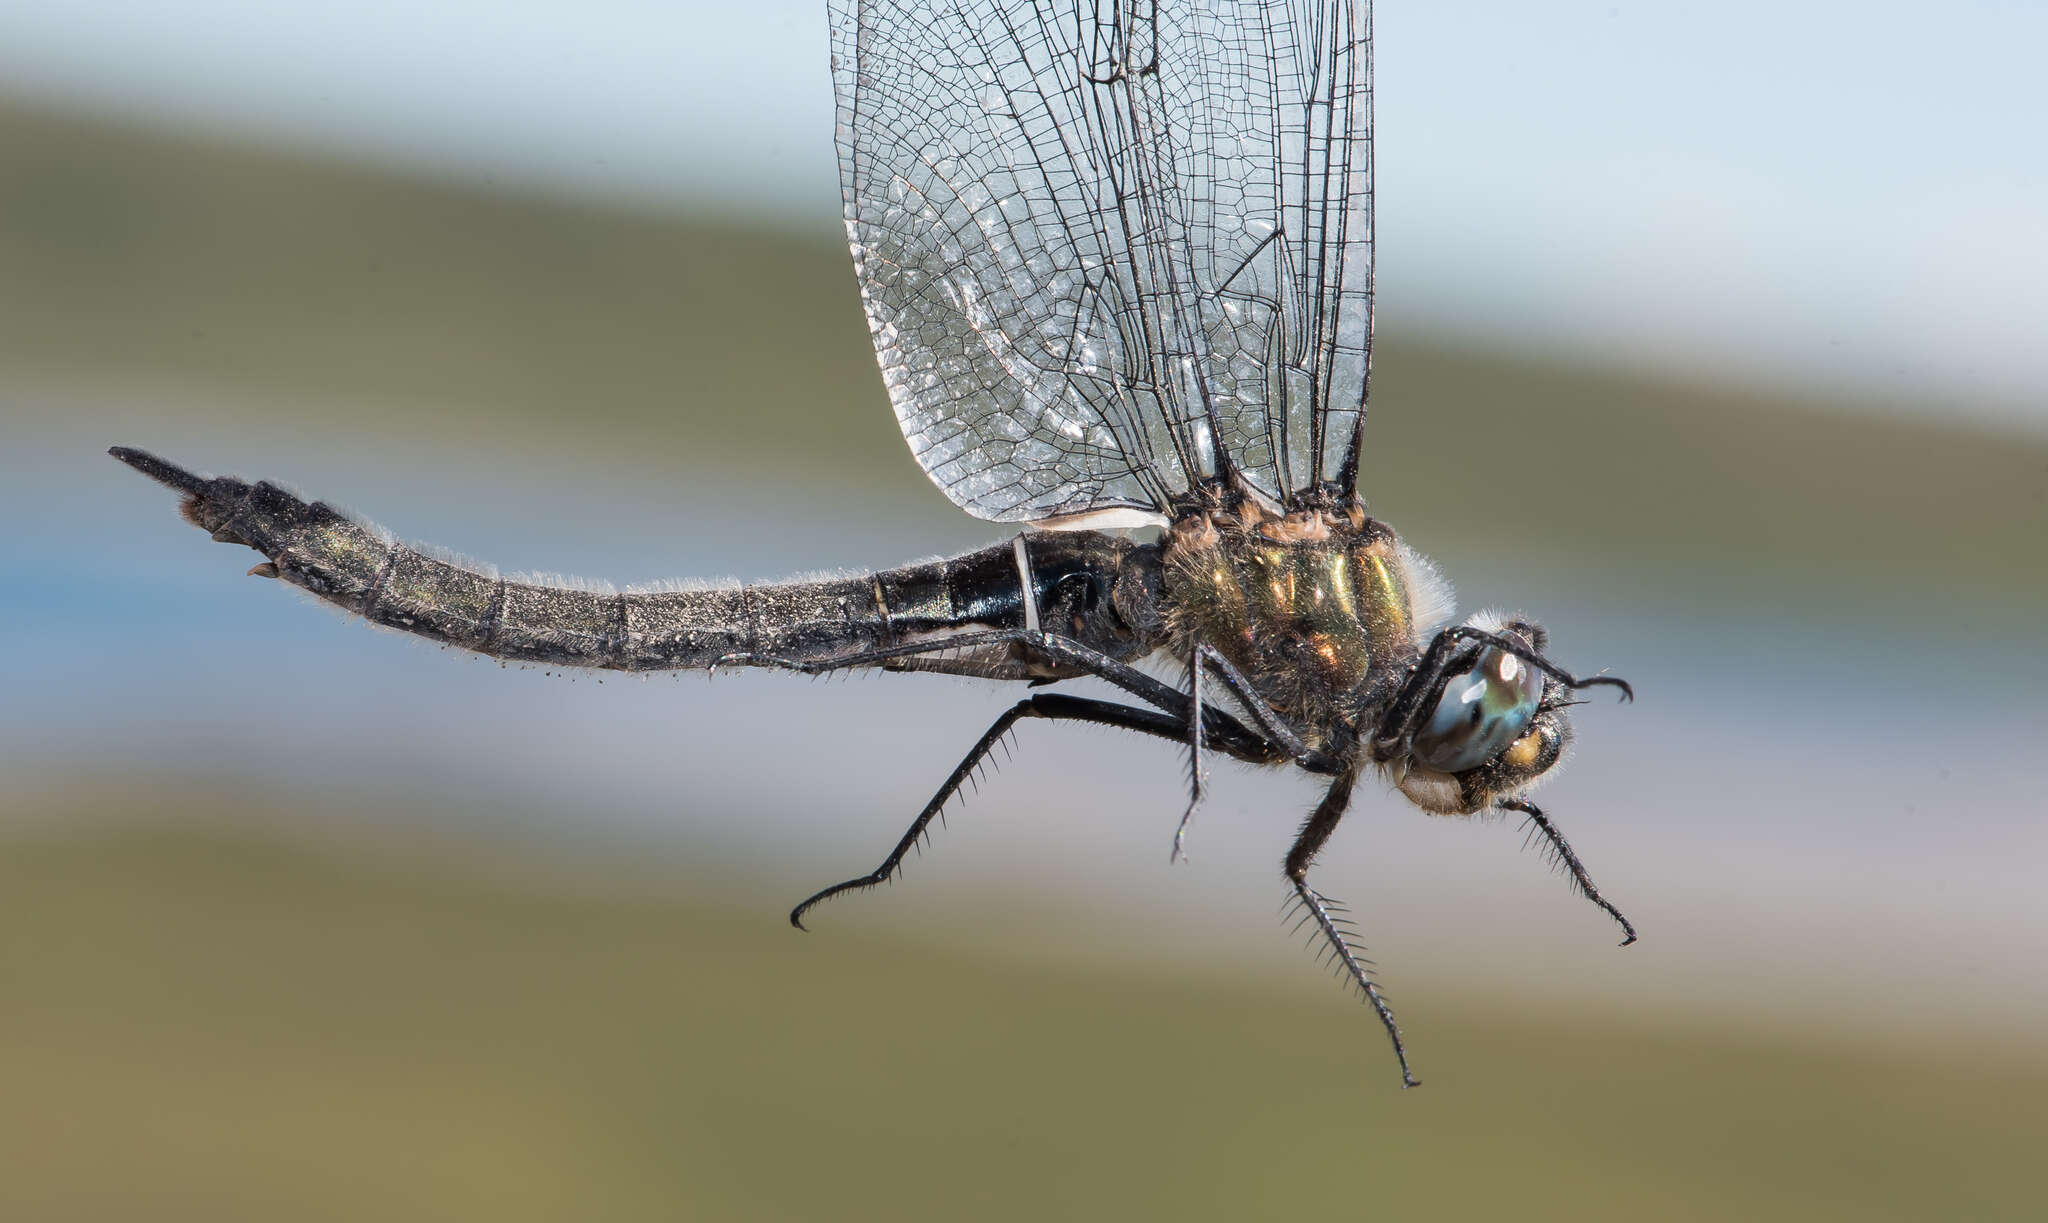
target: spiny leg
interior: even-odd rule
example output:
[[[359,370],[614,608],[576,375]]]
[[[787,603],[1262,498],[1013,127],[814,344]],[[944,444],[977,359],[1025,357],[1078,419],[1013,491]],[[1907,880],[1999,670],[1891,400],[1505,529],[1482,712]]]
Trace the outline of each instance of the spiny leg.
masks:
[[[1602,675],[1579,678],[1557,666],[1524,641],[1467,625],[1452,625],[1441,630],[1415,666],[1383,716],[1373,743],[1375,759],[1386,760],[1404,754],[1415,732],[1440,700],[1445,684],[1456,669],[1469,664],[1477,649],[1453,657],[1458,644],[1467,642],[1493,647],[1517,657],[1572,691],[1600,685],[1616,687],[1624,701],[1633,701],[1633,687],[1618,677]]]
[[[806,659],[737,651],[715,660],[713,666],[752,666],[794,671],[812,675],[992,645],[1020,645],[1037,653],[1045,660],[1087,672],[1174,716],[1181,725],[1191,714],[1191,696],[1079,641],[1053,633],[1029,630],[994,630],[881,647],[826,659]],[[1280,749],[1280,756],[1315,774],[1334,775],[1343,765],[1337,756],[1308,748],[1297,733],[1214,648],[1202,644],[1199,654],[1240,698],[1259,725],[1251,729],[1234,719],[1226,719],[1230,725]],[[1205,733],[1214,739],[1222,712],[1211,705],[1204,712]]]
[[[1306,879],[1308,868],[1346,812],[1357,771],[1353,767],[1340,774],[1304,825],[1286,858],[1284,870],[1305,912],[1314,921],[1344,973],[1361,988],[1387,1031],[1399,1062],[1404,1088],[1420,1084],[1411,1072],[1403,1040],[1390,1007],[1364,961],[1345,934],[1342,909],[1310,887]]]
[[[1269,739],[1286,747],[1295,763],[1312,772],[1336,773],[1339,756],[1310,748],[1293,725],[1261,695],[1254,684],[1226,657],[1212,646],[1204,643],[1197,647],[1197,656],[1204,668],[1214,674],[1251,717],[1261,732]]]
[[[1204,674],[1213,674],[1250,718],[1257,732],[1283,749],[1296,764],[1311,772],[1334,773],[1341,767],[1339,755],[1310,748],[1287,718],[1275,709],[1231,661],[1212,646],[1198,641],[1193,644],[1189,665],[1189,697],[1194,711],[1204,710],[1202,691]],[[1202,768],[1202,740],[1199,733],[1190,733],[1191,791],[1189,803],[1176,831],[1170,861],[1185,861],[1184,839],[1205,789]]]
[[[815,675],[864,666],[879,666],[895,660],[995,645],[1021,645],[1053,663],[1068,665],[1096,676],[1183,720],[1188,714],[1189,698],[1177,689],[1079,641],[1056,634],[1026,629],[1008,629],[948,636],[870,649],[824,659],[806,659],[739,651],[720,657],[712,666],[758,666]]]
[[[1002,714],[962,760],[884,860],[873,872],[823,889],[797,905],[790,914],[791,925],[804,930],[803,916],[820,902],[846,892],[873,887],[891,878],[934,820],[1017,721],[1028,717],[1089,722],[1132,730],[1176,742],[1185,742],[1188,734],[1184,719],[1155,711],[1062,694],[1039,694],[1023,699]],[[1284,751],[1258,738],[1254,733],[1219,711],[1210,710],[1205,721],[1213,745],[1234,757],[1255,763],[1272,763],[1285,759]]]
[[[881,665],[992,644],[1020,644],[1037,651],[1050,661],[1071,665],[1119,687],[1162,710],[1168,726],[1183,727],[1191,711],[1191,698],[1174,687],[1071,638],[1033,630],[996,630],[883,647],[825,659],[807,659],[738,651],[720,657],[711,666],[751,666],[792,671],[815,676],[868,665]],[[1290,759],[1310,772],[1331,773],[1337,768],[1333,758],[1303,757],[1281,742],[1276,743],[1213,705],[1203,709],[1204,733],[1212,746],[1227,738],[1239,746],[1224,748],[1229,755],[1257,763],[1275,763]],[[1130,707],[1048,693],[1046,702],[1073,701],[1138,714]],[[1118,722],[1130,729],[1156,733],[1151,727]],[[965,670],[950,673],[975,674]]]
[[[1203,767],[1204,729],[1204,708],[1202,692],[1202,647],[1198,644],[1192,652],[1189,664],[1189,693],[1192,715],[1187,719],[1189,755],[1190,789],[1188,802],[1174,834],[1169,862],[1186,861],[1185,842],[1196,809],[1204,796],[1205,782]]]
[[[1550,661],[1526,643],[1512,637],[1468,625],[1452,625],[1438,632],[1438,640],[1466,641],[1489,645],[1516,656],[1572,690],[1604,685],[1618,689],[1623,703],[1634,701],[1632,685],[1622,678],[1603,674],[1582,678],[1576,677]]]
[[[1505,799],[1496,804],[1498,809],[1524,813],[1534,827],[1548,842],[1553,860],[1567,871],[1580,894],[1611,916],[1623,929],[1625,937],[1620,946],[1628,946],[1637,940],[1637,934],[1632,924],[1615,906],[1604,898],[1595,886],[1578,858],[1562,834],[1536,805],[1521,799]]]

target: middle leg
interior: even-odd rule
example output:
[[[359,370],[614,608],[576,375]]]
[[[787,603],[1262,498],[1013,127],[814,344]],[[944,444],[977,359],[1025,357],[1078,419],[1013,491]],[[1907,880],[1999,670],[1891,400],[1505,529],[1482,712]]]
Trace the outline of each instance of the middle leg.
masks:
[[[1342,908],[1309,886],[1306,877],[1310,865],[1346,812],[1357,774],[1355,765],[1338,775],[1318,806],[1305,823],[1285,860],[1284,870],[1306,915],[1304,921],[1313,919],[1345,976],[1360,988],[1381,1021],[1391,1041],[1399,1063],[1404,1087],[1416,1086],[1419,1082],[1412,1074],[1401,1034],[1389,1005],[1370,973],[1369,965],[1349,940]]]
[[[1214,675],[1244,712],[1255,732],[1283,749],[1296,765],[1309,772],[1330,775],[1343,769],[1343,753],[1327,746],[1312,749],[1289,719],[1271,705],[1246,676],[1220,652],[1206,642],[1193,642],[1188,665],[1190,701],[1197,712],[1204,709],[1203,687],[1205,674]],[[1205,790],[1202,766],[1203,736],[1191,721],[1190,747],[1191,781],[1189,801],[1175,834],[1170,861],[1185,861],[1185,839]]]

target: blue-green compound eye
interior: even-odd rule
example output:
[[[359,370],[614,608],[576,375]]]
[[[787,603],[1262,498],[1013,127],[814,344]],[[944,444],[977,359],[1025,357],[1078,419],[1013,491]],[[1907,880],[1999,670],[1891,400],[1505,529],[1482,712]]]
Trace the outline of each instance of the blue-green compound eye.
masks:
[[[1490,647],[1483,651],[1472,669],[1451,677],[1436,708],[1413,740],[1413,757],[1418,763],[1444,773],[1459,773],[1491,760],[1524,733],[1539,704],[1543,689],[1543,675],[1515,656]]]

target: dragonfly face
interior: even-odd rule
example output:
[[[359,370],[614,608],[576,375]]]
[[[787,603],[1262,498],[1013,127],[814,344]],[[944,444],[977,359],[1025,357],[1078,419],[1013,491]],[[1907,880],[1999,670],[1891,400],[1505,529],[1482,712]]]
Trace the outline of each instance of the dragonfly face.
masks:
[[[1392,1014],[1333,906],[1306,878],[1364,773],[1380,769],[1427,812],[1525,814],[1583,893],[1634,932],[1596,891],[1562,836],[1522,794],[1563,756],[1571,692],[1616,679],[1576,677],[1545,657],[1546,637],[1529,621],[1451,620],[1448,588],[1365,507],[1357,482],[1367,414],[1374,293],[1371,17],[1369,1],[832,0],[832,68],[847,235],[886,391],[913,454],[934,483],[969,514],[1030,529],[981,551],[889,570],[807,581],[609,590],[521,582],[452,561],[271,483],[199,475],[137,449],[113,454],[181,494],[188,521],[266,558],[251,573],[296,584],[368,620],[501,658],[624,670],[766,667],[818,673],[862,666],[1044,684],[1093,675],[1120,690],[1121,702],[1035,690],[996,718],[876,871],[817,893],[790,915],[796,925],[821,900],[887,880],[995,744],[1023,719],[1089,721],[1167,740],[1192,756],[1192,788],[1173,844],[1178,854],[1212,754],[1305,770],[1329,783],[1282,865],[1288,888],[1392,1038],[1405,1082],[1414,1082]],[[1132,665],[1158,653],[1186,668],[1179,686]]]
[[[1398,779],[1401,792],[1425,810],[1435,814],[1475,814],[1503,800],[1520,798],[1563,760],[1571,739],[1568,717],[1569,689],[1507,651],[1489,645],[1470,657],[1470,667],[1446,676],[1441,693],[1411,743],[1411,753]],[[1466,623],[1501,634],[1540,653],[1548,637],[1535,623],[1483,614]]]

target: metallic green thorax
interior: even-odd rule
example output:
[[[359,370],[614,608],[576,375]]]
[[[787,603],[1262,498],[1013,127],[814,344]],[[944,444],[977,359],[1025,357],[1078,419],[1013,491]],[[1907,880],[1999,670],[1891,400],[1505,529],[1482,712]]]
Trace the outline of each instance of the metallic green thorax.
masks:
[[[1372,680],[1395,673],[1415,657],[1410,594],[1396,539],[1386,527],[1361,515],[1351,520],[1310,513],[1253,522],[1207,515],[1185,519],[1169,532],[1163,570],[1166,601],[1177,637],[1209,643],[1251,678],[1266,700],[1300,726],[1316,728],[1361,711]]]

